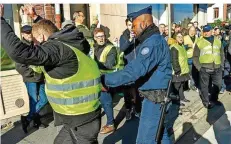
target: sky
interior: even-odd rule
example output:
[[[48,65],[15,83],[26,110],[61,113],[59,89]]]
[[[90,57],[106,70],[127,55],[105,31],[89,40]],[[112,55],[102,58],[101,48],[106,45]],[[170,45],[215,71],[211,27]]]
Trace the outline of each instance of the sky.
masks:
[[[193,16],[193,4],[173,4],[174,9],[173,13],[174,11],[174,22],[175,22],[179,23],[178,22],[183,20],[185,18],[189,18],[187,17],[192,18]],[[150,5],[152,6],[152,14],[157,18],[159,18],[164,11],[165,7],[164,4],[132,4],[128,4],[128,14],[132,12],[134,12],[146,7],[148,7]]]

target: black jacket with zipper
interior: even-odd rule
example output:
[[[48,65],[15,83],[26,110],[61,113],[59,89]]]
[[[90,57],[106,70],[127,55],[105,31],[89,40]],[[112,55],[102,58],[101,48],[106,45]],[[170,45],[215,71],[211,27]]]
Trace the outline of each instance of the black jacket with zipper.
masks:
[[[44,76],[43,72],[42,74],[35,72],[32,68],[31,69],[29,65],[17,63],[16,62],[15,67],[18,73],[22,75],[24,83],[25,82],[44,82]],[[24,39],[22,39],[22,42],[28,45],[33,45],[33,42],[31,43],[27,41]]]
[[[75,26],[70,27],[57,32],[50,36],[47,41],[39,45],[28,45],[22,42],[15,34],[13,30],[10,25],[6,22],[4,18],[1,17],[1,44],[7,53],[11,58],[13,60],[18,63],[26,64],[27,65],[44,66],[44,68],[50,77],[58,79],[63,79],[72,76],[77,73],[78,69],[78,62],[77,57],[73,50],[72,50],[67,46],[62,43],[65,43],[76,48],[85,54],[88,55],[90,48],[90,46],[86,39],[84,38],[83,33],[79,32]],[[71,127],[75,127],[91,121],[100,116],[100,107],[97,110],[87,114],[70,116],[66,115],[59,114],[54,112],[55,121],[55,125],[67,124]],[[43,18],[39,17],[33,22],[37,22]]]

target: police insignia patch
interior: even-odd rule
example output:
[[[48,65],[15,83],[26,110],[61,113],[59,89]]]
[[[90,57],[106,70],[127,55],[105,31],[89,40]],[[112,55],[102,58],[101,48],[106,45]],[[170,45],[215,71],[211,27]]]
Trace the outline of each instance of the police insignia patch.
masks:
[[[146,47],[142,49],[141,54],[144,55],[148,54],[149,53],[149,49],[150,48]]]

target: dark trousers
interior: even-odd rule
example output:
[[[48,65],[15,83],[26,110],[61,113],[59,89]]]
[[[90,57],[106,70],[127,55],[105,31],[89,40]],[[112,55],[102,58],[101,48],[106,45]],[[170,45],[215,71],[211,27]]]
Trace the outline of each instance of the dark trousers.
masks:
[[[202,100],[202,103],[206,105],[211,101],[217,101],[219,93],[221,88],[222,80],[222,70],[219,68],[220,69],[210,70],[202,67],[199,73],[201,74],[199,75],[200,81],[200,86],[201,94],[200,96]],[[210,79],[212,84],[211,96],[209,99],[209,85]]]
[[[89,121],[86,122],[86,120],[83,124],[79,124],[75,126],[74,125],[69,123],[70,122],[64,122],[63,127],[60,131],[58,135],[56,137],[54,141],[54,144],[98,144],[98,139],[97,141],[98,134],[100,130],[101,124],[101,120],[100,111],[99,109],[98,115],[94,118]],[[76,120],[72,119],[71,122],[72,123],[76,123],[73,121],[79,121],[79,119],[86,117],[86,115],[82,115],[82,117],[79,116]]]
[[[185,82],[175,82],[173,83],[174,87],[173,92],[174,94],[179,96],[180,97],[180,101],[181,100],[185,99],[184,92],[184,86]]]
[[[124,95],[125,105],[126,109],[132,109],[132,105],[133,106],[135,107],[135,111],[138,113],[142,112],[141,111],[141,104],[142,106],[141,100],[142,102],[140,95],[139,97],[139,93],[137,89],[133,87],[125,87],[124,91]]]
[[[199,73],[195,66],[193,65],[195,64],[192,64],[192,68],[191,72],[192,78],[194,81],[194,85],[195,87],[199,88]]]

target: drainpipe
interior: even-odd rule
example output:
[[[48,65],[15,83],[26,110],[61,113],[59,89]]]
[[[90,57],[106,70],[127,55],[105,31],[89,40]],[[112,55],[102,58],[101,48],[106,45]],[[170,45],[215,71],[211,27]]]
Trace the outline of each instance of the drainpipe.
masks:
[[[170,39],[172,34],[171,33],[171,27],[172,29],[171,22],[171,4],[167,4],[167,10],[168,24],[169,33],[169,37]]]
[[[61,27],[61,21],[60,8],[60,4],[55,4],[55,25],[58,26],[56,27],[60,29]]]

